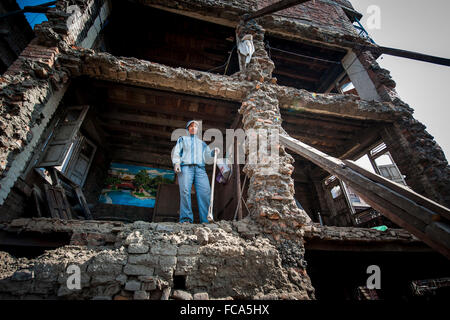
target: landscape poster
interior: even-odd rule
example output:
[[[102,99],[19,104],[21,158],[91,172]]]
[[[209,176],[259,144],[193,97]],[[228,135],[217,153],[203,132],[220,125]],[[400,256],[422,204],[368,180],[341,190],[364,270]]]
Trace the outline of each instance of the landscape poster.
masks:
[[[174,171],[170,170],[124,164],[112,162],[108,172],[108,176],[105,182],[105,186],[102,190],[99,200],[100,203],[127,205],[154,208],[157,190],[160,183],[174,183],[175,177]]]

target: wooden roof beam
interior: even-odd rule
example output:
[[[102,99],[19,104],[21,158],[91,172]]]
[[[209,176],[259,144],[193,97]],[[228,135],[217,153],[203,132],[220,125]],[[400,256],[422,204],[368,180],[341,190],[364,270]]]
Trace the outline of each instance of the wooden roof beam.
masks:
[[[250,14],[244,15],[243,20],[246,21],[253,19],[254,19],[283,10],[290,7],[304,3],[310,1],[308,0],[283,0],[270,5],[265,7],[255,12]]]

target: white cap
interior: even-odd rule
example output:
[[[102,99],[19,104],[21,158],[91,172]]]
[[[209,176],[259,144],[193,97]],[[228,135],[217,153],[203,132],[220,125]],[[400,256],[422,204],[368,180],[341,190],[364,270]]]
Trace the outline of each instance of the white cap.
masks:
[[[199,122],[195,120],[190,120],[192,121],[188,121],[186,125],[186,129],[189,129],[187,128],[191,125],[189,124],[196,123],[198,127],[199,126],[200,126]]]

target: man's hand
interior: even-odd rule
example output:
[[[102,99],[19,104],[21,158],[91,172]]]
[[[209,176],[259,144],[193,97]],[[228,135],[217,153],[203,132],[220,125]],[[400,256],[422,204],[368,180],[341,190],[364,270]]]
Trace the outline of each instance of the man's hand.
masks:
[[[214,153],[218,155],[220,151],[221,150],[217,147],[214,148]]]
[[[180,173],[181,172],[181,168],[180,163],[179,165],[178,163],[174,165],[174,169],[176,173]]]

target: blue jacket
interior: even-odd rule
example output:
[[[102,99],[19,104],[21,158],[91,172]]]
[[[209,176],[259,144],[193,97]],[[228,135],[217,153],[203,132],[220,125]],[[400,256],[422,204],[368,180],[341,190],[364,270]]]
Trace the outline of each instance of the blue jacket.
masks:
[[[189,135],[187,136],[183,136],[178,139],[176,144],[172,152],[172,161],[173,165],[177,164],[184,165],[190,165],[194,164],[203,167],[205,166],[205,161],[211,163],[214,153],[205,142],[199,139],[197,135]]]

